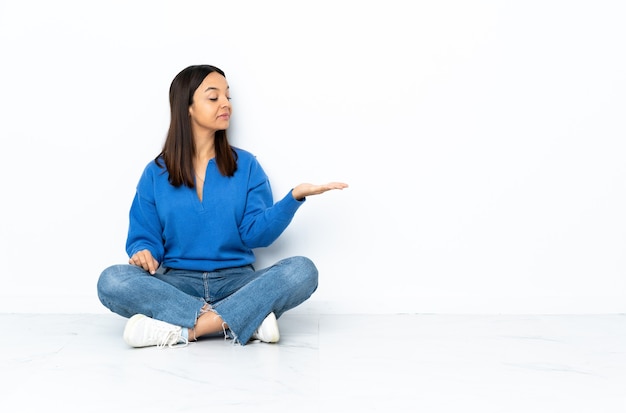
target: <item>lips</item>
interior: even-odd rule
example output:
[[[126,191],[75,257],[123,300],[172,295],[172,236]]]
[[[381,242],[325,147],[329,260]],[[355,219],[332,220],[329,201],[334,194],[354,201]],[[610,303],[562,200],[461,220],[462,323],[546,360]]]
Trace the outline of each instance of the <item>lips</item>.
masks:
[[[230,114],[226,113],[227,114],[222,114],[217,117],[220,119],[225,120],[229,120],[230,116]]]

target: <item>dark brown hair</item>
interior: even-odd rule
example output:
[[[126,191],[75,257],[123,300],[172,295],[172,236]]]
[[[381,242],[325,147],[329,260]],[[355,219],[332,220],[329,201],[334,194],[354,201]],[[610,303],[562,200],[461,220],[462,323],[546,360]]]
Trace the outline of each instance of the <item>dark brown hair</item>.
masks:
[[[171,116],[169,129],[161,152],[154,160],[162,167],[158,159],[162,157],[169,175],[169,182],[177,188],[183,184],[191,188],[195,187],[193,160],[196,150],[191,127],[191,121],[189,115],[189,107],[193,102],[193,94],[209,73],[216,72],[225,77],[224,71],[214,66],[208,65],[194,65],[183,69],[173,80],[170,87],[169,94]],[[228,177],[233,176],[237,168],[237,157],[235,152],[228,142],[227,130],[220,130],[215,132],[215,161],[221,174]]]

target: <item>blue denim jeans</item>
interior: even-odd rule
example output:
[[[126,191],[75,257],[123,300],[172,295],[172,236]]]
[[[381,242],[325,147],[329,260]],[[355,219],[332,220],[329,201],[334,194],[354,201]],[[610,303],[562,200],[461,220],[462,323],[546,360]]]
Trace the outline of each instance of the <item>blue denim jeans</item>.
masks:
[[[128,264],[113,265],[102,272],[97,283],[98,296],[102,304],[113,312],[127,318],[139,313],[185,328],[193,328],[203,306],[208,303],[229,327],[229,335],[239,344],[245,345],[268,314],[273,311],[278,319],[284,312],[297,306],[310,297],[318,287],[318,271],[313,262],[305,257],[297,256],[284,259],[267,268],[257,270],[251,265],[208,272],[161,268],[153,275],[139,267]]]

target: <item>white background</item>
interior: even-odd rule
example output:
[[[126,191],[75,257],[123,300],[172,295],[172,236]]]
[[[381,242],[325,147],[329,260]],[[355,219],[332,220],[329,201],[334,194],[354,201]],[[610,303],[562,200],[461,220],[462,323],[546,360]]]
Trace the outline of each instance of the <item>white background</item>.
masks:
[[[465,313],[617,313],[626,311],[626,124],[625,4],[622,0],[460,1],[258,1],[0,0],[0,115],[2,200],[0,204],[0,312],[108,312],[96,298],[96,280],[105,266],[128,261],[124,250],[128,210],[140,172],[161,148],[169,121],[168,90],[172,77],[189,64],[214,63],[226,72],[233,98],[232,143],[255,153],[271,178],[276,200],[299,182],[345,181],[351,188],[308,199],[282,237],[269,248],[258,251],[259,266],[296,253],[312,257],[320,271],[320,288],[298,311],[362,313],[384,312]]]

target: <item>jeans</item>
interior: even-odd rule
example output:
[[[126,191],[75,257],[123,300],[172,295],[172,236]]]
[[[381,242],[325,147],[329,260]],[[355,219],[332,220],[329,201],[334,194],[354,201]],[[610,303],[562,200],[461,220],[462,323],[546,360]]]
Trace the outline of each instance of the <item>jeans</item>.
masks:
[[[193,328],[203,306],[208,303],[228,326],[230,336],[237,343],[245,345],[268,314],[273,311],[278,319],[284,312],[297,306],[310,297],[318,287],[318,271],[313,262],[305,257],[297,256],[284,259],[267,268],[257,270],[251,265],[208,272],[161,268],[153,275],[139,267],[128,264],[113,265],[102,272],[97,283],[98,296],[102,304],[113,312],[127,318],[139,313],[184,328]]]

